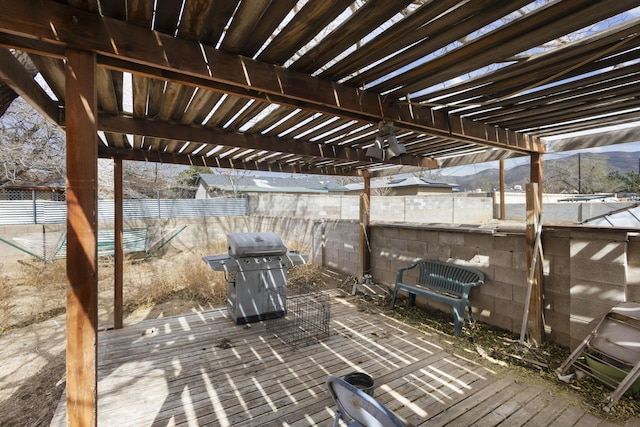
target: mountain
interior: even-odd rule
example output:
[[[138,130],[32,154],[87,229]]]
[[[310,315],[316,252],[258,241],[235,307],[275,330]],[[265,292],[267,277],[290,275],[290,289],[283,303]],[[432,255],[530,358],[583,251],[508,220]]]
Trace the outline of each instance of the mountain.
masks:
[[[571,191],[571,186],[575,189],[589,181],[601,181],[610,172],[616,170],[623,172],[640,172],[640,152],[611,151],[613,152],[585,153],[567,155],[559,154],[548,154],[543,157],[543,176],[545,189],[550,192]],[[466,176],[450,176],[445,179],[448,182],[460,185],[462,191],[472,191],[477,189],[488,191],[499,188],[499,170],[497,166],[493,169],[488,169]],[[505,188],[512,189],[518,185],[523,187],[529,182],[530,170],[529,164],[524,164],[505,170]],[[604,188],[600,191],[614,191],[614,188]],[[587,190],[589,187],[580,189]]]

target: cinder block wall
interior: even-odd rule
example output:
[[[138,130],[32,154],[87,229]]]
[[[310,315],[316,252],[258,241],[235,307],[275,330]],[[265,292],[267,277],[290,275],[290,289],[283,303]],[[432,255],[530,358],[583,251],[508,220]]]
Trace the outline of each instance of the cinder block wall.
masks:
[[[415,222],[420,223],[483,223],[493,219],[493,199],[489,197],[480,197],[475,195],[467,197],[454,194],[434,194],[415,196],[371,196],[371,219],[381,221]],[[292,217],[328,221],[333,219],[352,220],[359,220],[359,195],[346,195],[340,196],[330,195],[261,193],[249,195],[249,210],[251,216]]]
[[[627,232],[623,230],[619,231],[611,230],[577,230],[572,230],[570,244],[570,315],[571,347],[577,346],[588,333],[592,331],[602,317],[614,306],[628,300],[627,286],[628,282],[627,277]]]
[[[324,195],[268,193],[261,193],[249,195],[249,210],[252,216],[291,217],[321,219],[322,218],[333,218],[335,219],[346,218],[354,219],[359,217],[359,201],[358,196],[346,196]]]
[[[320,221],[315,223],[313,233],[313,242],[312,259],[315,264],[325,266],[350,274],[356,274],[358,269],[359,257],[358,247],[359,245],[359,223],[356,221],[334,221]]]
[[[554,226],[544,228],[543,237],[544,261],[544,309],[547,338],[574,349],[612,307],[624,301],[640,302],[640,235],[637,231]],[[375,282],[393,287],[398,268],[420,258],[438,259],[477,268],[485,273],[486,283],[472,292],[471,299],[476,319],[519,333],[522,323],[527,286],[524,224],[507,230],[504,225],[489,227],[373,223],[371,227],[372,273]],[[352,274],[358,271],[359,222],[347,220],[314,221],[310,219],[286,217],[253,216],[249,217],[221,217],[141,221],[126,221],[125,228],[146,226],[156,231],[186,225],[186,229],[164,248],[165,255],[176,251],[197,248],[206,256],[211,244],[226,241],[227,232],[244,231],[271,231],[280,234],[289,249],[309,254],[314,263]],[[64,231],[64,225],[0,226],[3,238],[20,237],[50,239]],[[4,273],[18,268],[18,261],[30,256],[1,242],[0,264]],[[430,304],[450,313],[449,306],[436,304],[419,298],[418,304]],[[113,224],[100,224],[106,229]]]
[[[640,234],[627,230],[593,229],[583,227],[545,227],[543,234],[544,264],[544,309],[546,338],[574,349],[612,307],[626,301],[640,302]],[[398,268],[420,258],[437,259],[480,269],[486,276],[486,284],[472,291],[471,299],[476,319],[519,333],[522,326],[528,279],[524,227],[510,229],[471,227],[441,227],[376,223],[371,226],[372,274],[375,281],[392,288]],[[356,222],[343,223],[324,228],[325,240],[340,242],[343,236],[352,236],[348,244],[339,245],[341,250],[325,251],[324,263],[351,273],[357,269],[358,226]],[[450,307],[418,297],[418,304],[430,305],[450,313]],[[357,260],[344,270],[340,266],[344,259]],[[354,250],[354,256],[347,255],[348,250]]]
[[[519,331],[523,314],[523,302],[526,294],[527,274],[525,250],[524,229],[516,231],[495,234],[493,229],[484,229],[477,227],[449,229],[440,227],[398,226],[391,227],[382,225],[372,226],[372,275],[376,281],[392,287],[395,282],[397,269],[421,258],[451,262],[478,269],[485,274],[486,284],[472,291],[471,297],[475,319],[513,331]],[[450,306],[418,297],[418,303],[450,311]]]

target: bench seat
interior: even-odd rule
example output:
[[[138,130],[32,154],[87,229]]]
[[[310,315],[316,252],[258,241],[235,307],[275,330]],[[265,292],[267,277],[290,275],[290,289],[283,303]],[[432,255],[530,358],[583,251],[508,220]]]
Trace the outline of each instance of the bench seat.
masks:
[[[396,297],[399,291],[408,292],[409,306],[415,305],[416,294],[428,298],[452,305],[454,317],[454,335],[460,335],[464,322],[465,307],[468,309],[469,322],[473,324],[473,318],[471,304],[469,300],[469,296],[471,289],[484,283],[484,274],[475,269],[441,261],[431,260],[418,260],[410,265],[400,268],[397,273],[392,302],[392,309],[395,308]],[[417,268],[418,277],[415,282],[410,282],[403,277],[406,272]]]

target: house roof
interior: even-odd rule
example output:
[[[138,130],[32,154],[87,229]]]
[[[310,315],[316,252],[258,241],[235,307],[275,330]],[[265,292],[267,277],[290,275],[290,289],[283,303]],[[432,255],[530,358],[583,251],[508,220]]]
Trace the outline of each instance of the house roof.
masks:
[[[340,192],[348,191],[346,187],[341,186],[329,179],[301,178],[257,176],[229,176],[221,174],[199,174],[199,181],[202,183],[210,190],[233,191],[234,189],[241,192],[276,192],[299,193],[317,193]]]
[[[411,175],[404,175],[406,176],[383,177],[372,179],[370,183],[370,188],[403,188],[416,187],[439,188],[449,188],[454,189],[458,187],[458,185],[428,180],[422,177]],[[363,183],[352,183],[345,186],[351,191],[363,189],[364,185]]]
[[[98,103],[99,156],[110,158],[284,172],[355,175],[401,166],[427,169],[545,152],[545,137],[639,121],[640,103],[637,94],[640,65],[638,57],[640,23],[637,0],[598,1],[586,0],[562,0],[550,2],[457,0],[429,1],[340,0],[310,1],[171,0],[153,1],[0,0],[0,38],[3,46],[27,52],[43,79],[36,81],[32,73],[6,49],[1,51],[0,79],[60,126],[65,126],[65,55],[72,50],[96,54]],[[398,157],[379,159],[366,155],[382,121],[392,121],[398,140],[408,152]],[[615,138],[590,139],[589,146],[640,140],[638,127]],[[554,151],[569,147],[556,141]]]

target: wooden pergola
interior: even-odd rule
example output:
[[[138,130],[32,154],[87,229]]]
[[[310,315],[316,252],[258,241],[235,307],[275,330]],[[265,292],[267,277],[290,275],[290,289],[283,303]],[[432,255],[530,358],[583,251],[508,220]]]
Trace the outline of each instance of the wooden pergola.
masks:
[[[542,191],[542,157],[547,137],[637,122],[640,118],[638,83],[640,72],[638,1],[557,0],[548,2],[432,0],[365,1],[232,0],[117,0],[0,0],[0,95],[13,91],[67,132],[68,263],[67,338],[67,416],[69,425],[96,425],[97,260],[97,158],[112,158],[115,162],[116,214],[116,247],[122,246],[122,160],[131,160],[279,172],[361,176],[367,179],[395,167],[429,169],[526,156],[531,158],[531,180]],[[554,143],[554,151],[637,141],[639,128],[630,128],[607,139],[568,139]],[[377,158],[368,154],[381,125],[391,127],[407,154]],[[115,327],[122,327],[122,251],[116,256]],[[369,197],[366,190],[361,203],[362,243],[367,239]],[[15,51],[29,53],[30,65],[16,59]],[[361,271],[368,271],[368,255],[362,250]],[[33,65],[41,78],[34,78]]]

